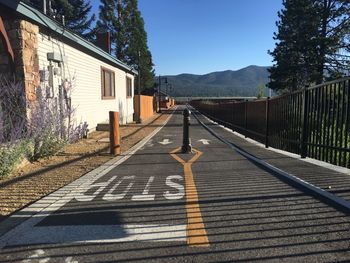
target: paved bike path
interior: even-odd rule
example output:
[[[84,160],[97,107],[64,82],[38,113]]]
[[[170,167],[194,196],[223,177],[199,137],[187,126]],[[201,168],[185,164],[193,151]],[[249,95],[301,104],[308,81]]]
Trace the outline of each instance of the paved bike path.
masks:
[[[265,148],[260,145],[254,144],[233,133],[230,129],[226,129],[214,123],[204,116],[203,115],[199,115],[200,120],[214,130],[220,136],[238,146],[262,160],[291,174],[316,186],[340,197],[350,202],[350,169],[336,167],[343,172],[340,172],[326,168],[329,164],[322,162],[315,161],[321,164],[318,165],[312,163],[312,159],[308,162],[304,161],[297,156],[293,157],[274,151]]]
[[[140,149],[126,160],[106,173],[97,172],[85,180],[81,180],[73,185],[67,195],[59,197],[51,196],[46,197],[48,203],[51,199],[56,201],[0,238],[1,253],[0,262],[197,262],[231,262],[263,260],[277,261],[281,259],[288,261],[294,260],[333,261],[350,259],[350,255],[348,251],[350,222],[348,216],[274,177],[235,152],[210,134],[192,117],[190,131],[194,153],[182,154],[177,151],[182,143],[182,107],[178,107],[165,127],[163,128]]]

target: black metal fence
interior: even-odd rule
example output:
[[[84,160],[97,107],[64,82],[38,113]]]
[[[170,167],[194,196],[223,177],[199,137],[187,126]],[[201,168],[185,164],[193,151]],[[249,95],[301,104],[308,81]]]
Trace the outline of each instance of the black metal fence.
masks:
[[[334,81],[311,87],[296,92],[281,96],[260,100],[239,102],[219,100],[219,101],[212,100],[208,101],[198,100],[192,101],[190,104],[200,111],[238,132],[246,136],[265,144],[265,145],[299,154],[303,157],[309,157],[345,167],[350,168],[350,77]]]

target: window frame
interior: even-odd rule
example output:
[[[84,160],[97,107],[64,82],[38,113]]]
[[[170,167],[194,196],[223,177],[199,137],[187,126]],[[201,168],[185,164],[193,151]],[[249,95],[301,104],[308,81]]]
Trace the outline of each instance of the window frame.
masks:
[[[126,98],[132,98],[132,93],[133,95],[132,89],[133,87],[132,82],[132,78],[131,78],[127,76],[126,77]],[[130,82],[130,88],[128,85]]]
[[[101,99],[104,100],[108,100],[115,99],[116,95],[115,88],[115,71],[112,70],[108,68],[101,66]],[[110,91],[109,89],[110,95],[107,96],[105,90],[106,92],[105,81],[105,72],[107,72],[112,75],[110,80],[113,80],[113,87],[110,87]]]

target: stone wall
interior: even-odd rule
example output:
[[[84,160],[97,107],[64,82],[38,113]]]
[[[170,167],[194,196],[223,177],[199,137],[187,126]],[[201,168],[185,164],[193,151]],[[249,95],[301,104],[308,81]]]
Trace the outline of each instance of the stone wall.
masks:
[[[39,27],[27,21],[23,20],[14,20],[6,19],[5,22],[5,27],[13,49],[15,58],[15,72],[15,76],[17,80],[23,81],[28,101],[32,101],[36,99],[35,92],[37,87],[40,83],[39,69],[38,50],[38,43]],[[5,60],[5,56],[0,56],[4,58],[3,63]]]

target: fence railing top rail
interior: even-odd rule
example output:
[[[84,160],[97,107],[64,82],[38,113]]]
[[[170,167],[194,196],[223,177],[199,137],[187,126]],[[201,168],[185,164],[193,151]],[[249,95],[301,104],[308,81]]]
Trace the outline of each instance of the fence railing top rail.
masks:
[[[350,80],[350,76],[349,76],[347,77],[346,77],[338,79],[332,81],[326,82],[313,86],[308,87],[307,90],[310,90],[318,88],[323,86],[330,85],[337,83],[344,82],[348,80]]]
[[[311,90],[316,89],[321,87],[338,83],[344,82],[349,80],[350,82],[350,76],[346,77],[338,79],[332,81],[326,82],[316,85],[308,87],[306,90]],[[304,92],[303,91],[303,89],[300,89],[298,90],[284,94],[277,96],[271,98],[271,100],[279,99],[284,97],[300,93]]]

